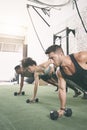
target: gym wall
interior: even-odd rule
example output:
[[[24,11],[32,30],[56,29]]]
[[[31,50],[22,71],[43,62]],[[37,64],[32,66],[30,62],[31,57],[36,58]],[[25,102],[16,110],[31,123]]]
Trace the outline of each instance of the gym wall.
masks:
[[[67,26],[68,26],[75,29],[75,38],[73,37],[70,38],[70,51],[72,54],[72,51],[76,50],[74,51],[78,51],[87,50],[87,34],[84,29],[80,19],[78,15],[74,15],[74,18],[73,15],[70,19],[70,20],[67,21]],[[83,20],[84,24],[87,30],[87,7],[86,7],[79,12],[81,12],[81,16]]]
[[[70,31],[69,38],[69,53],[73,53],[74,51],[74,53],[80,51],[87,50],[87,34],[84,28],[83,27],[83,26],[76,10],[75,9],[75,13],[72,13],[74,14],[65,20],[63,20],[60,24],[56,25],[56,27],[58,30],[59,31],[63,30],[64,28],[69,27],[71,29],[75,29],[75,38],[74,36]],[[82,9],[80,10],[79,8],[81,16],[83,20],[84,24],[86,28],[87,31],[87,6]],[[61,43],[65,53],[66,53],[66,40],[67,39],[63,38]],[[66,14],[67,16],[67,13]]]

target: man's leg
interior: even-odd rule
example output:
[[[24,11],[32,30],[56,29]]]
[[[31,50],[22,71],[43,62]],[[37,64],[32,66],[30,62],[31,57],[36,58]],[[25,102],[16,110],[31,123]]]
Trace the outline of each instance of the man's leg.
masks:
[[[54,86],[56,86],[58,90],[58,80],[55,80],[52,76],[45,74],[47,75],[40,75],[40,78],[46,82],[53,85]]]
[[[58,79],[55,73],[51,75],[41,75],[40,78],[45,81],[57,87],[57,89],[54,91],[58,91],[58,83]],[[80,95],[82,93],[77,89],[79,88],[74,87],[74,83],[71,84],[71,82],[67,80],[67,86],[72,89],[75,93],[74,97],[76,97]]]
[[[25,80],[25,81],[30,84],[32,84],[34,81],[34,77],[30,77]]]
[[[87,99],[87,91],[85,91],[83,96],[82,99]]]
[[[75,93],[76,94],[72,97],[76,97],[82,94],[82,91],[84,93],[85,92],[81,87],[80,89],[80,85],[79,87],[76,83],[72,82],[74,81],[66,80],[67,86],[69,86],[69,88],[73,89]]]

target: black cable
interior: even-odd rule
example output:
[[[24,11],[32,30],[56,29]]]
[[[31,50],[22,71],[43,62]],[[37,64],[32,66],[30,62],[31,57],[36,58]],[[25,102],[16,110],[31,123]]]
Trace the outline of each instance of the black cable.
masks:
[[[50,26],[47,22],[40,14],[33,5],[32,7],[37,13],[43,20],[46,24],[50,27]]]
[[[87,33],[87,30],[85,26],[81,16],[79,11],[78,6],[76,0],[74,0],[77,11],[80,18],[82,24],[84,28],[86,33]]]
[[[28,5],[27,4],[27,9],[31,22],[35,32],[40,44],[44,52],[45,52],[45,50],[42,44],[40,39],[36,30],[31,16],[28,8],[30,6]]]

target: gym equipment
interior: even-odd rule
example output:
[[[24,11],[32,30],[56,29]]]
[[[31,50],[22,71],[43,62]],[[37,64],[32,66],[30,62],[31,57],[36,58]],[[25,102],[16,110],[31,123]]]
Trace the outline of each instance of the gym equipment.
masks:
[[[25,95],[25,92],[23,91],[20,93],[23,95]]]
[[[53,120],[57,120],[59,116],[57,111],[55,110],[53,111],[51,111],[50,114],[50,118]]]
[[[16,92],[14,92],[14,96],[17,96],[19,94]]]
[[[18,93],[18,92],[14,92],[14,96],[20,95]],[[22,90],[21,95],[25,95],[25,92],[23,91]]]
[[[70,108],[66,108],[65,111],[64,116],[69,117],[73,116],[72,115],[72,109]]]
[[[37,98],[34,100],[27,99],[26,102],[27,103],[34,103],[34,102],[38,103],[39,101],[39,99]]]
[[[57,120],[59,116],[58,112],[55,110],[53,111],[51,111],[50,114],[50,118],[53,120]],[[64,111],[64,116],[69,117],[73,116],[72,115],[72,109],[70,108],[66,108]]]

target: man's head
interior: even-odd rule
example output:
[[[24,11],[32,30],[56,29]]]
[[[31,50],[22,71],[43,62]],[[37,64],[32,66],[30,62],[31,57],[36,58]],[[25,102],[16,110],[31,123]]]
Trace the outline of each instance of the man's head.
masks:
[[[35,62],[32,58],[28,57],[28,58],[22,60],[22,64],[23,68],[28,68],[28,72],[29,71],[33,73],[35,70],[35,66],[37,65],[36,60]]]
[[[64,56],[63,48],[62,50],[61,46],[57,45],[53,45],[49,47],[48,47],[45,52],[45,54],[47,54],[49,58],[53,60],[55,65],[58,66],[62,65],[61,64],[63,54]]]
[[[22,74],[23,70],[21,66],[20,65],[16,65],[18,66],[14,66],[16,67],[14,68],[17,74]]]

